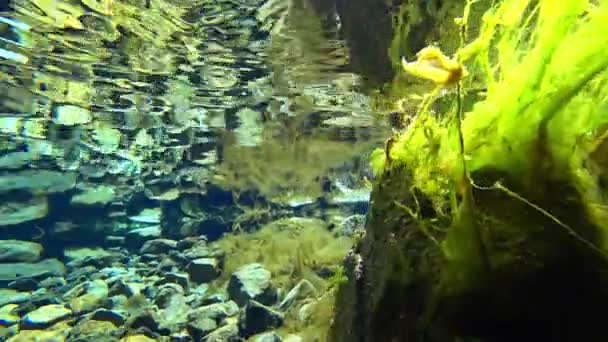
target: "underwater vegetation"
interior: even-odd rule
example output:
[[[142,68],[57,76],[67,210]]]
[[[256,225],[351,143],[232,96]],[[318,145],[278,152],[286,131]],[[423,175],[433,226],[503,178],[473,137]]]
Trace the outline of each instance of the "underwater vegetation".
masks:
[[[279,330],[284,333],[296,333],[306,341],[327,341],[327,335],[333,315],[334,295],[337,286],[343,279],[343,272],[340,264],[353,242],[351,238],[344,236],[337,236],[328,230],[325,223],[321,220],[301,218],[289,218],[272,222],[254,233],[229,235],[217,242],[218,246],[226,252],[225,275],[229,275],[241,265],[255,262],[262,264],[273,274],[273,284],[279,288],[292,288],[303,281],[311,285],[313,296],[287,311],[286,326]]]
[[[608,18],[608,3],[578,0],[560,1],[500,1],[483,14],[478,34],[469,38],[467,26],[470,14],[478,1],[467,1],[463,16],[458,18],[460,46],[450,58],[437,45],[422,49],[414,62],[403,61],[404,71],[423,79],[434,89],[425,95],[406,127],[387,140],[386,146],[373,152],[371,164],[378,179],[374,186],[368,233],[356,249],[363,261],[364,274],[359,282],[351,273],[349,283],[341,288],[333,338],[337,340],[405,340],[450,341],[460,338],[478,338],[489,341],[516,340],[558,340],[575,341],[603,331],[597,316],[608,301],[606,270],[608,266],[608,190],[606,186],[606,147],[608,143],[608,56],[605,23]],[[476,97],[469,97],[468,91],[476,91]]]

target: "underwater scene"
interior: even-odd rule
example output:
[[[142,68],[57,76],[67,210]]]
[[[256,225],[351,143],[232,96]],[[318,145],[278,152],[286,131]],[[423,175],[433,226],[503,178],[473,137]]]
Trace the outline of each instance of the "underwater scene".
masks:
[[[0,0],[0,341],[185,342],[424,342],[605,341],[608,303],[608,0]]]

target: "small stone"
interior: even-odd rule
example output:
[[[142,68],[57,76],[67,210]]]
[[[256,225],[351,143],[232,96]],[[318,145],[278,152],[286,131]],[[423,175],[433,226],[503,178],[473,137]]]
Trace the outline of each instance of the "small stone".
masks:
[[[218,323],[228,317],[232,317],[238,315],[239,309],[235,302],[229,301],[225,303],[220,303],[212,304],[207,306],[201,307],[191,310],[189,317],[191,320],[202,319],[206,318],[214,320]]]
[[[211,295],[210,296],[203,299],[202,302],[203,305],[209,305],[217,303],[223,303],[227,301],[227,299],[225,295],[220,293],[216,293]]]
[[[236,342],[241,341],[239,335],[239,331],[238,327],[236,323],[231,323],[221,327],[217,329],[205,336],[202,340],[204,342]]]
[[[145,310],[138,312],[134,315],[130,317],[129,328],[131,330],[135,330],[141,328],[146,329],[152,332],[159,332],[161,320],[157,312],[150,309],[145,309]]]
[[[206,283],[210,282],[216,278],[220,273],[218,260],[214,258],[200,258],[191,261],[187,266],[187,270],[190,276],[191,280],[197,283]]]
[[[143,223],[148,223],[152,224],[156,223],[160,223],[161,213],[161,209],[159,208],[145,208],[136,215],[132,216],[129,216],[129,219],[134,222]]]
[[[115,310],[101,308],[94,311],[91,315],[91,319],[99,321],[106,321],[111,323],[116,326],[121,326],[126,322],[126,317],[121,313]]]
[[[173,296],[177,294],[183,294],[184,292],[183,288],[179,284],[164,284],[159,287],[157,293],[155,297],[155,304],[160,308],[166,308],[169,304]]]
[[[266,305],[271,305],[275,303],[277,299],[277,295],[276,291],[271,284],[271,272],[265,269],[259,263],[252,263],[244,266],[236,270],[231,276],[227,290],[230,297],[233,300],[240,306],[244,306],[248,301],[252,299]]]
[[[4,326],[7,327],[17,323],[20,321],[20,317],[12,312],[14,309],[18,307],[18,305],[16,304],[8,304],[1,307],[0,308],[0,326]]]
[[[161,230],[160,226],[152,226],[148,227],[142,228],[132,230],[127,233],[125,237],[125,243],[126,247],[134,249],[139,249],[146,241],[156,239],[161,236]]]
[[[178,241],[167,239],[156,239],[150,240],[145,242],[143,246],[141,247],[140,252],[142,254],[160,254],[167,253],[170,251],[175,249]]]
[[[170,283],[178,284],[180,286],[184,289],[188,289],[190,281],[188,280],[190,279],[188,274],[177,272],[168,272],[166,273],[165,273],[163,278],[154,283],[156,284],[154,285],[160,285]]]
[[[78,106],[72,105],[59,105],[54,108],[52,118],[53,122],[60,125],[71,126],[85,124],[92,122],[92,116],[90,111],[84,108]]]
[[[266,332],[254,337],[252,342],[282,342],[282,340],[279,335],[274,332]]]
[[[21,329],[36,329],[45,328],[50,326],[55,323],[68,317],[72,314],[72,311],[63,305],[57,304],[49,304],[41,307],[25,315],[21,321]]]
[[[301,306],[298,311],[298,315],[297,316],[299,321],[303,322],[307,322],[311,317],[314,311],[314,302],[310,303],[306,303]]]
[[[217,329],[218,326],[216,321],[212,319],[206,318],[200,318],[202,319],[197,319],[188,323],[188,329],[189,333],[193,336],[195,340],[201,340],[202,337]]]
[[[109,291],[113,295],[124,295],[127,297],[131,297],[139,294],[144,290],[145,284],[126,281],[122,279],[120,279],[114,283]]]
[[[104,281],[100,280],[94,280],[87,283],[85,291],[86,293],[69,301],[69,305],[75,314],[80,314],[84,312],[88,312],[93,310],[99,307],[108,296],[109,291],[107,286]]]
[[[297,300],[315,294],[316,290],[313,285],[307,280],[305,279],[301,281],[289,291],[285,297],[279,305],[280,310],[285,311]]]
[[[211,247],[207,245],[203,242],[196,245],[184,251],[183,256],[190,260],[202,258],[212,258],[223,259],[224,255],[223,251],[217,247]]]
[[[335,233],[340,236],[346,236],[351,237],[357,234],[365,231],[366,216],[361,214],[356,214],[347,217],[341,221]]]
[[[0,263],[11,262],[26,262],[30,263],[38,261],[43,250],[42,244],[32,242],[17,240],[0,240]]]
[[[250,300],[247,305],[244,312],[244,317],[240,322],[244,336],[249,336],[275,328],[280,327],[284,321],[284,314],[253,300]]]
[[[38,285],[43,288],[52,289],[60,288],[66,285],[66,280],[62,277],[48,277],[41,281],[40,281]]]
[[[177,332],[170,335],[170,341],[173,342],[191,342],[192,340],[192,338],[188,332],[189,331],[179,331],[181,332]]]
[[[116,247],[123,246],[125,241],[125,237],[121,236],[108,236],[105,238],[105,242],[107,246],[112,247]]]

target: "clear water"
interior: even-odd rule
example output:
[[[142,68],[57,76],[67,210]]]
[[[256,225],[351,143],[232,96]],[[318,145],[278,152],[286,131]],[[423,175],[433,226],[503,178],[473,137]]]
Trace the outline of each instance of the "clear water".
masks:
[[[341,38],[339,17],[320,18],[298,1],[254,0],[190,1],[87,0],[83,1],[24,0],[12,2],[0,18],[0,313],[0,339],[32,340],[33,336],[66,340],[164,339],[226,341],[274,331],[284,340],[315,340],[327,315],[329,289],[355,230],[362,226],[369,198],[367,152],[381,145],[389,130],[383,117],[374,111],[362,86],[361,76],[351,70],[348,50]],[[260,294],[240,288],[238,270],[254,278]],[[201,322],[212,303],[221,303],[224,313]],[[256,311],[243,303],[252,298],[270,307]],[[260,326],[256,315],[270,315],[271,323]],[[287,293],[295,287],[303,292],[295,301]],[[261,270],[250,266],[259,261]]]

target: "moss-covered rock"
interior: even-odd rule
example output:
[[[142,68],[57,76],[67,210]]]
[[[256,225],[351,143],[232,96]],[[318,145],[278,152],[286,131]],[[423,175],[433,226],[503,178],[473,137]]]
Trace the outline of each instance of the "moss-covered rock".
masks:
[[[486,13],[479,37],[457,52],[456,61],[468,63],[473,73],[487,85],[487,94],[463,114],[463,93],[472,81],[461,81],[453,104],[440,116],[423,107],[407,129],[389,140],[385,150],[374,153],[372,163],[379,178],[374,188],[367,234],[347,259],[349,281],[340,288],[332,341],[450,341],[472,338],[487,341],[524,340],[549,340],[572,341],[590,339],[605,333],[599,314],[608,303],[606,189],[601,180],[606,171],[597,153],[605,145],[608,54],[597,42],[606,40],[602,27],[608,16],[608,5],[576,0],[561,2],[504,1]],[[430,67],[440,69],[440,63]]]

